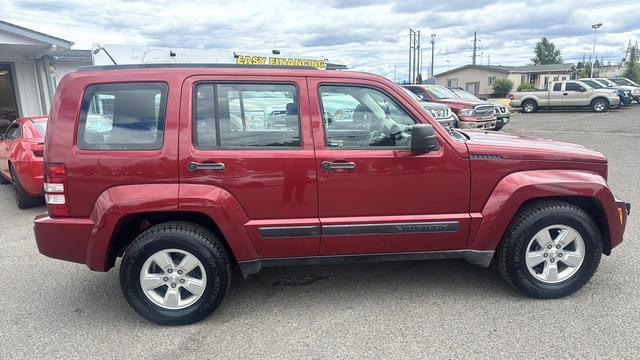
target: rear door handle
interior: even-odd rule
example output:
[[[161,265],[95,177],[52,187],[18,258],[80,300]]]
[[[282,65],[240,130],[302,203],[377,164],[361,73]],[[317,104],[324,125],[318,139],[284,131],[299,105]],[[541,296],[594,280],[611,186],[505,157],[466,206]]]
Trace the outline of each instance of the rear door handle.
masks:
[[[353,162],[330,162],[326,161],[322,163],[322,168],[325,170],[348,169],[354,169],[357,165]]]
[[[569,94],[565,92],[565,93],[562,94],[565,96],[567,96]]]
[[[188,163],[187,168],[189,171],[206,170],[222,170],[226,169],[224,163],[201,163],[192,162]]]

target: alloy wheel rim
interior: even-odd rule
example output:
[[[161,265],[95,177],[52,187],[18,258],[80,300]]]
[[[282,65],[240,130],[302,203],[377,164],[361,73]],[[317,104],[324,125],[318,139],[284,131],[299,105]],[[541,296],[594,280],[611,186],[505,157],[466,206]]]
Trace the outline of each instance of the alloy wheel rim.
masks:
[[[600,102],[597,102],[595,106],[596,110],[599,112],[604,110],[604,103]]]
[[[527,112],[531,112],[533,109],[533,105],[529,104],[525,105],[525,111]]]
[[[206,288],[207,279],[205,270],[199,259],[189,252],[178,249],[164,249],[150,256],[143,265],[140,272],[140,285],[143,292],[148,299],[156,305],[166,309],[173,310],[183,309],[192,305],[201,298]]]
[[[526,249],[525,260],[527,268],[530,274],[540,281],[547,284],[558,283],[567,280],[575,275],[581,267],[585,257],[585,243],[581,235],[572,227],[561,224],[548,226],[536,233],[529,242]]]

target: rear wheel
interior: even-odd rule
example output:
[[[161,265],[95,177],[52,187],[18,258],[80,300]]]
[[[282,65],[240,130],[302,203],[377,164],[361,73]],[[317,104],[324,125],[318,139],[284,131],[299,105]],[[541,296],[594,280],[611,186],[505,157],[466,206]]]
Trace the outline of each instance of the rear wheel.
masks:
[[[591,106],[594,112],[604,112],[608,110],[609,108],[609,103],[607,100],[598,98],[599,99],[594,99],[591,104]]]
[[[591,279],[599,264],[602,252],[602,243],[600,231],[591,217],[581,209],[571,204],[559,201],[545,201],[535,203],[519,212],[509,228],[499,250],[498,263],[501,274],[507,282],[526,295],[536,298],[557,298],[569,295],[579,290]]]
[[[522,103],[522,111],[525,113],[533,113],[537,111],[538,107],[536,102],[532,100],[527,100]]]
[[[155,323],[166,325],[183,325],[197,322],[209,316],[220,305],[228,290],[231,279],[229,260],[222,244],[208,229],[195,224],[183,222],[168,222],[151,227],[138,236],[127,250],[122,261],[120,273],[120,282],[123,293],[129,303],[138,314]]]
[[[14,193],[14,197],[17,205],[19,209],[25,209],[37,206],[42,203],[42,198],[38,196],[39,197],[34,197],[28,194],[22,186],[15,170],[11,165],[9,168],[12,180],[11,181]]]

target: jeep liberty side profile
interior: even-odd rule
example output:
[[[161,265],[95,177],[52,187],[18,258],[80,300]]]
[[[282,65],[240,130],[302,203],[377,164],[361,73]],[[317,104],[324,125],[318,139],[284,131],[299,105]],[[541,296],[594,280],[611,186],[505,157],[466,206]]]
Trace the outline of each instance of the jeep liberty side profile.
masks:
[[[530,298],[559,298],[581,289],[595,272],[603,255],[621,243],[631,205],[614,197],[607,184],[608,166],[606,156],[578,145],[476,130],[460,131],[444,128],[399,86],[382,77],[366,73],[255,66],[158,64],[90,67],[65,75],[55,93],[46,134],[44,191],[49,212],[35,218],[34,231],[39,251],[45,256],[85,264],[93,271],[109,271],[120,257],[120,283],[126,300],[140,315],[156,323],[174,325],[193,323],[206,317],[220,305],[230,286],[232,266],[246,277],[272,266],[330,264],[351,261],[392,261],[460,258],[486,268],[494,260],[507,282]]]

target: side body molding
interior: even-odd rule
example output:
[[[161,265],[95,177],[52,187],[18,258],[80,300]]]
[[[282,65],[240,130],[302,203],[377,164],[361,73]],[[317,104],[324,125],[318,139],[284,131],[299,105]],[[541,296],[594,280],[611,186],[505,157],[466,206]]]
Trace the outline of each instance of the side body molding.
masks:
[[[563,170],[533,170],[513,173],[503,178],[497,185],[482,210],[481,214],[474,214],[482,218],[477,231],[471,233],[468,248],[476,250],[495,250],[506,230],[519,208],[527,201],[532,199],[563,196],[572,197],[576,196],[593,198],[597,200],[606,215],[612,247],[618,244],[623,239],[618,226],[612,226],[617,221],[617,211],[614,197],[608,187],[604,178],[598,174],[583,171]]]
[[[96,201],[90,219],[94,224],[87,247],[86,258],[86,263],[90,269],[98,271],[106,271],[108,266],[107,259],[114,229],[122,217],[137,213],[163,211],[178,211],[178,184],[138,184],[112,187],[103,192]]]
[[[218,226],[233,253],[232,255],[239,261],[258,258],[257,253],[250,238],[245,229],[245,225],[249,222],[248,216],[236,198],[224,189],[215,186],[199,184],[191,184],[181,183],[179,189],[179,210],[203,213],[210,217]]]

